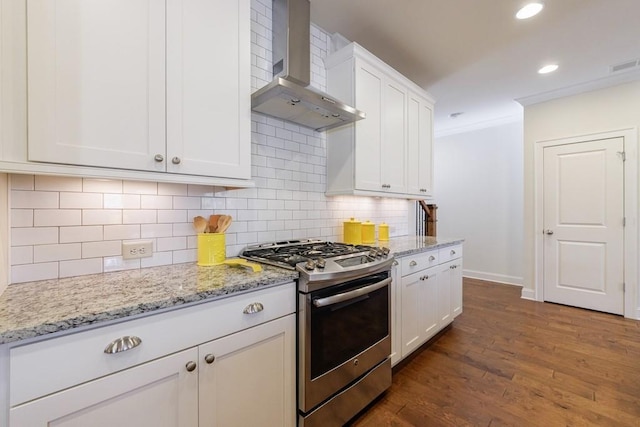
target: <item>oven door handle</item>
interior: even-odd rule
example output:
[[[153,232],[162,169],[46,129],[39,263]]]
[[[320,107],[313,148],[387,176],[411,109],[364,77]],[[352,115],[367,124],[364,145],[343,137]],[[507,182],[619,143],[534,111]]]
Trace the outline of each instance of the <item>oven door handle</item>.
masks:
[[[314,299],[312,304],[316,307],[323,307],[350,300],[367,294],[384,287],[389,285],[392,281],[390,277],[379,282],[354,290],[347,292],[334,295],[329,297]]]

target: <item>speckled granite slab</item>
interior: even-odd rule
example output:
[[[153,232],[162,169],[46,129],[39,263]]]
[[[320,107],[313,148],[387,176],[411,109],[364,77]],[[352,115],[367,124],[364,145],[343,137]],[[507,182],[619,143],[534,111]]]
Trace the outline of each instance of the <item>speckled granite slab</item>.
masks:
[[[10,285],[0,297],[0,344],[8,343],[70,329],[118,319],[205,300],[212,300],[240,292],[290,282],[298,278],[298,272],[263,265],[263,271],[255,273],[248,269],[223,265],[211,267],[199,267],[194,264],[177,264],[175,265],[75,277]]]
[[[378,246],[384,246],[389,247],[391,253],[398,257],[400,257],[430,250],[462,243],[465,239],[457,238],[449,238],[433,237],[417,236],[404,236],[391,238],[389,242],[378,242]]]

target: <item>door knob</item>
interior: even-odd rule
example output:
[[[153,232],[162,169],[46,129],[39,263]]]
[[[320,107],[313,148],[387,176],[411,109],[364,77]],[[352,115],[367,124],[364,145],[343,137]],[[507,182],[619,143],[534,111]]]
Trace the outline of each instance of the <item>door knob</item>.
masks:
[[[544,233],[548,235],[552,235],[554,233],[553,230],[547,229]]]

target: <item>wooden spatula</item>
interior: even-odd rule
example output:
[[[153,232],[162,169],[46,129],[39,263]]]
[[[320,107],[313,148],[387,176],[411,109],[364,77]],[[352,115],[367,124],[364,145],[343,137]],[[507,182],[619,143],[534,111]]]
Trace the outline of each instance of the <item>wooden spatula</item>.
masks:
[[[208,222],[204,217],[200,216],[196,216],[193,220],[194,227],[197,233],[203,233],[208,232]]]
[[[231,224],[232,220],[232,217],[228,215],[221,215],[221,216],[218,221],[217,232],[219,233],[223,233],[228,229]]]
[[[220,219],[221,215],[211,215],[209,219],[209,228],[210,232],[214,233],[217,232],[219,219]]]

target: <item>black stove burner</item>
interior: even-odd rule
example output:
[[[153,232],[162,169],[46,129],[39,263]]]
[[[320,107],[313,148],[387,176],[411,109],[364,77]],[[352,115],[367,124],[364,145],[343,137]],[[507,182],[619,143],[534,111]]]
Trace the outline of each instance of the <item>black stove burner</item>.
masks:
[[[356,253],[370,251],[373,247],[361,245],[354,245],[343,243],[325,242],[315,241],[306,243],[303,241],[289,244],[277,245],[259,245],[255,248],[248,248],[243,252],[242,256],[249,259],[253,259],[259,261],[269,261],[284,266],[289,266],[295,268],[296,264],[313,260],[323,259]]]

